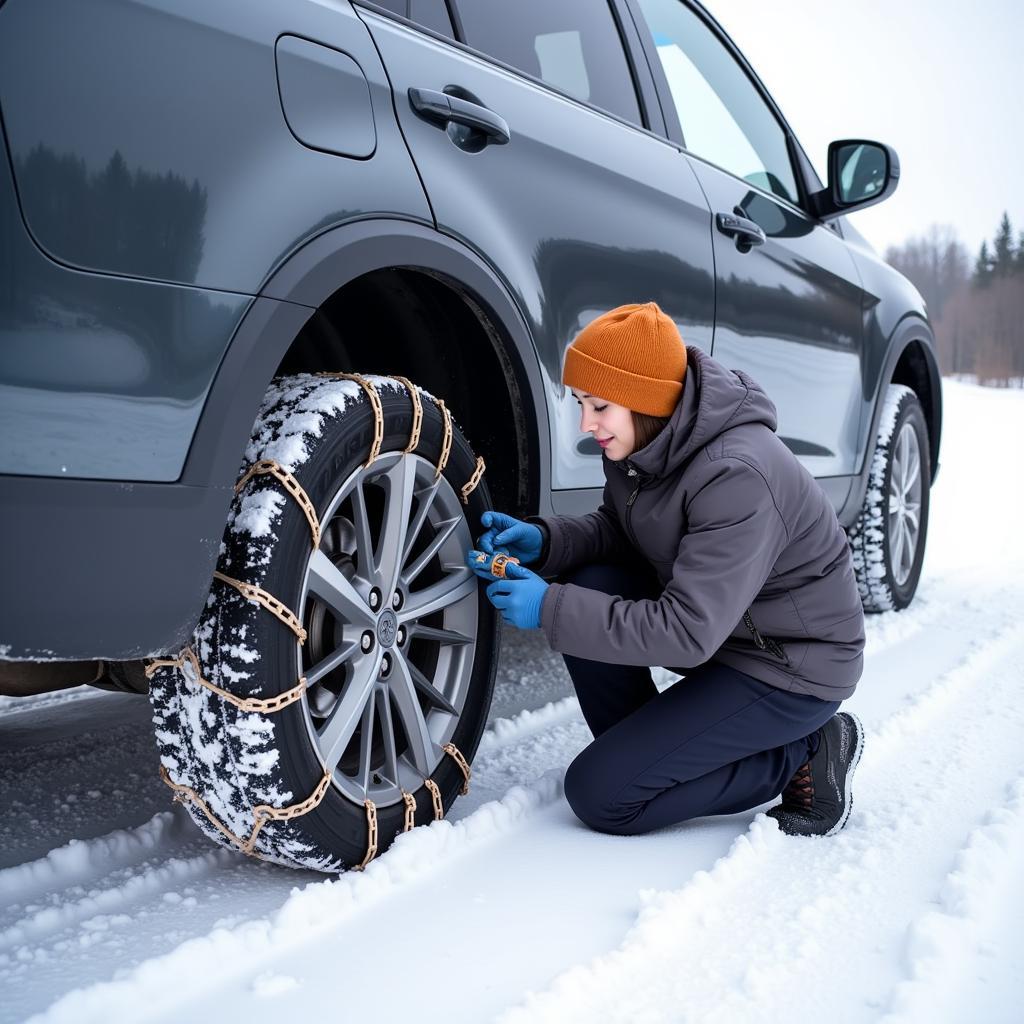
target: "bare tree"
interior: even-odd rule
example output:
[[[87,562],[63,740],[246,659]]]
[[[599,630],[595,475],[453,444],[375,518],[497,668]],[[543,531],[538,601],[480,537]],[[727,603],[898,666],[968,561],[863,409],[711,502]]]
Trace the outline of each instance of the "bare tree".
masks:
[[[925,300],[934,329],[941,373],[974,373],[982,383],[1024,385],[1024,231],[1015,248],[1009,213],[1004,212],[991,247],[983,240],[973,266],[953,227],[934,224],[923,236],[910,239],[903,246],[890,246],[884,258],[913,282]]]
[[[914,283],[924,298],[930,315],[934,319],[940,318],[946,301],[957,287],[969,278],[967,249],[958,239],[955,229],[949,224],[931,226],[923,236],[911,238],[901,246],[890,246],[885,255],[885,259]]]

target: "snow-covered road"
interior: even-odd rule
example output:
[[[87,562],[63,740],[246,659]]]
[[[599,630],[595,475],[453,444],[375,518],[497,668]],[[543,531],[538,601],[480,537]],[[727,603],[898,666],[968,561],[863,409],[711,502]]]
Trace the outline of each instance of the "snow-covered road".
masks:
[[[869,617],[865,673],[847,707],[861,715],[868,734],[849,825],[833,839],[786,838],[758,809],[630,837],[595,834],[577,822],[561,793],[564,768],[591,739],[562,663],[539,634],[506,629],[492,718],[474,765],[471,788],[442,820],[404,834],[364,871],[328,878],[253,861],[209,844],[160,782],[146,699],[81,690],[19,702],[0,700],[0,1020],[94,1021],[266,1020],[329,1013],[332,1020],[443,1021],[790,1021],[826,1007],[833,1021],[1018,1021],[1024,981],[1017,924],[1024,909],[1024,571],[1020,442],[1024,441],[1024,394],[945,380],[945,430],[923,580],[910,610]],[[675,675],[657,671],[658,686],[672,685]]]

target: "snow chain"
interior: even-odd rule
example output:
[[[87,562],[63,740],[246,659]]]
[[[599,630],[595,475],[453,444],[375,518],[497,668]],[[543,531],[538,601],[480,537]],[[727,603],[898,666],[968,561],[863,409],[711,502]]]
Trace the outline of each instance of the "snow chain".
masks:
[[[367,394],[375,417],[374,437],[369,456],[362,468],[368,467],[377,457],[383,438],[383,414],[379,395],[373,383],[359,374],[342,372],[320,371],[317,376],[357,381]],[[413,405],[413,421],[409,442],[402,454],[411,453],[418,446],[422,420],[422,409],[419,391],[408,378],[400,375],[387,375],[401,383],[407,390]],[[449,457],[453,433],[451,414],[443,400],[435,397],[435,403],[442,412],[444,420],[444,434],[441,453],[435,468],[435,481],[440,477]],[[463,504],[468,504],[468,496],[477,485],[485,469],[483,456],[477,456],[475,469],[471,477],[461,489],[460,496]]]
[[[262,858],[255,848],[256,840],[265,823],[272,820],[286,821],[313,811],[325,797],[333,773],[323,764],[324,775],[311,795],[304,801],[281,808],[259,803],[253,808],[254,826],[245,840],[226,827],[192,787],[173,782],[162,763],[159,770],[161,778],[174,791],[174,800],[183,803],[188,799],[196,804],[215,828],[246,855]],[[195,653],[189,645],[175,658],[151,659],[144,672],[150,680],[160,667],[170,667],[181,671],[186,680],[203,686],[243,711],[272,714],[297,701],[308,687],[304,676],[290,689],[272,698],[242,698],[205,679]],[[236,483],[235,492],[239,494],[255,475],[272,475],[298,503],[308,522],[314,551],[320,546],[321,526],[312,502],[296,478],[275,460],[265,459],[254,463]],[[215,571],[214,577],[234,587],[248,600],[258,603],[291,629],[303,644],[308,635],[297,615],[266,590]],[[356,381],[366,392],[375,417],[374,437],[364,469],[377,458],[383,439],[383,413],[379,395],[372,382],[356,373],[323,372],[317,375]],[[413,421],[409,442],[402,454],[413,453],[419,442],[422,420],[422,407],[418,389],[405,376],[391,375],[407,389],[413,405]],[[362,862],[354,867],[361,871],[377,854],[377,825],[376,806],[372,800],[365,799],[368,833],[367,850]],[[444,417],[444,437],[434,479],[438,479],[448,460],[452,438],[452,416],[442,399],[434,399]],[[464,777],[461,795],[468,794],[471,768],[454,743],[448,742],[441,748],[456,761]],[[463,504],[468,504],[468,496],[477,485],[485,469],[484,459],[477,455],[475,471],[460,491]],[[437,782],[428,777],[423,782],[431,793],[435,821],[445,814]],[[414,828],[415,796],[401,788],[405,805],[404,832]]]
[[[252,477],[259,474],[272,474],[297,501],[305,515],[311,529],[312,545],[314,552],[320,545],[321,528],[318,517],[312,502],[305,491],[294,476],[273,459],[263,459],[254,464],[237,482],[234,489],[236,494],[240,493]]]

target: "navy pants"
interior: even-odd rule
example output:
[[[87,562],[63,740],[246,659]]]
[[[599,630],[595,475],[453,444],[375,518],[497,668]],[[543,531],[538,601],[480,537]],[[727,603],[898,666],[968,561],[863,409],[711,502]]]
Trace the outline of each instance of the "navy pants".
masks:
[[[596,738],[569,764],[564,781],[565,797],[578,818],[596,831],[634,835],[701,816],[740,812],[778,797],[792,775],[818,749],[816,730],[833,716],[841,703],[784,691],[712,660],[694,668],[668,668],[686,676],[659,693],[649,667],[611,664],[563,655],[585,718]],[[592,564],[558,579],[629,599],[656,598],[662,590],[650,565]]]

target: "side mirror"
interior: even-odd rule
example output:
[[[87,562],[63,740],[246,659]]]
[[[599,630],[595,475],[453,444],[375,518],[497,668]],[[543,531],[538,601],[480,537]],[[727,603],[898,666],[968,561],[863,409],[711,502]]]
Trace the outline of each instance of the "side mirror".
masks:
[[[855,209],[860,209],[880,202],[892,194],[898,185],[900,171],[898,157],[892,146],[868,140],[846,139],[829,143],[827,160],[828,172],[828,184],[826,188],[810,196],[812,211],[822,220],[833,219]]]

